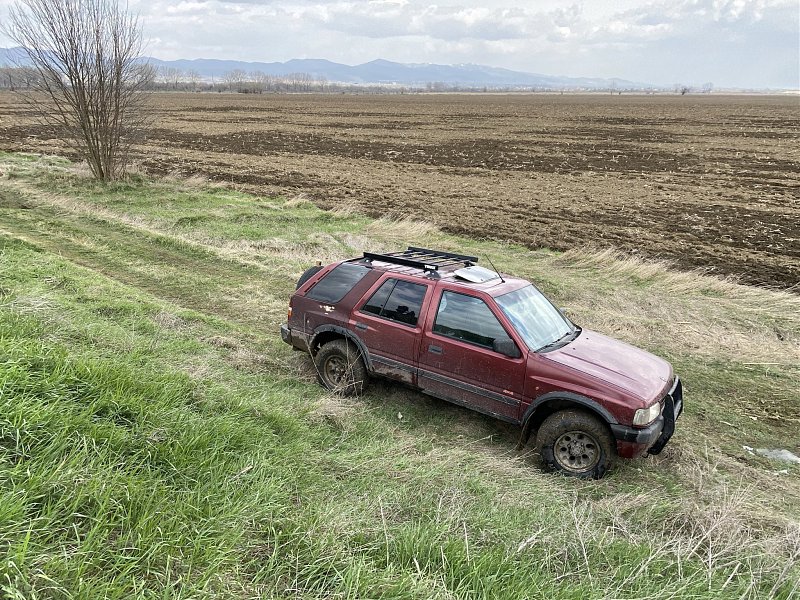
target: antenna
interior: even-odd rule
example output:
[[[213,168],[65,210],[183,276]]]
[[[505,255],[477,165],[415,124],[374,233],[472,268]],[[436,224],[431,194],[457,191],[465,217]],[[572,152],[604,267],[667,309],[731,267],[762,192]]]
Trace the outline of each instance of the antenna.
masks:
[[[502,276],[496,268],[492,262],[490,257],[487,254],[487,259],[491,267],[493,268],[503,284],[505,281]]]

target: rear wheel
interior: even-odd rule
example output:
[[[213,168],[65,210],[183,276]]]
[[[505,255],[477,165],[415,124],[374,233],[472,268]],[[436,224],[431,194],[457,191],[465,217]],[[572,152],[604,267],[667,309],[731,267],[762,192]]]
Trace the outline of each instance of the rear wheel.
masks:
[[[536,443],[545,466],[548,470],[561,472],[567,475],[583,478],[600,479],[611,466],[614,454],[611,436],[605,424],[595,417],[585,412],[577,410],[562,410],[551,415],[543,422],[537,434]]]
[[[315,363],[319,382],[328,389],[344,396],[348,396],[361,393],[366,383],[368,374],[361,353],[354,344],[343,339],[336,339],[325,344],[320,348],[315,357]]]

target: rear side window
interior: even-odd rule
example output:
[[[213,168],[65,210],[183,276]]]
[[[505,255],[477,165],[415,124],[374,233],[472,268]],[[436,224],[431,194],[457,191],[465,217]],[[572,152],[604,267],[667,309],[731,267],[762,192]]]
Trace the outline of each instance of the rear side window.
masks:
[[[380,287],[360,309],[364,312],[371,313],[380,316],[380,315],[387,300],[397,281],[394,279],[387,279]]]
[[[416,325],[424,298],[427,290],[427,286],[397,279],[387,279],[365,304],[360,310],[408,325]]]
[[[322,302],[331,303],[338,303],[371,269],[360,264],[342,263],[329,272],[323,279],[316,283],[312,289],[306,295],[306,297]]]

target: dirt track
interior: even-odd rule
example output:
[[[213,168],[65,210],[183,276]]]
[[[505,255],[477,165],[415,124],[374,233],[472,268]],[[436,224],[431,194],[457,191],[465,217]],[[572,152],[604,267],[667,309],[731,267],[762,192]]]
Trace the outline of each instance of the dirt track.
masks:
[[[144,147],[138,148],[143,165],[155,172],[201,173],[262,194],[306,195],[322,206],[353,206],[372,215],[408,216],[432,221],[446,230],[561,249],[584,244],[615,247],[645,256],[667,259],[685,268],[703,267],[717,273],[736,275],[746,282],[788,288],[800,283],[800,101],[793,97],[737,96],[566,96],[550,95],[272,96],[163,94],[153,97],[158,119]],[[9,94],[0,94],[0,148],[8,150],[44,150],[58,147],[47,131],[33,124],[26,110]]]

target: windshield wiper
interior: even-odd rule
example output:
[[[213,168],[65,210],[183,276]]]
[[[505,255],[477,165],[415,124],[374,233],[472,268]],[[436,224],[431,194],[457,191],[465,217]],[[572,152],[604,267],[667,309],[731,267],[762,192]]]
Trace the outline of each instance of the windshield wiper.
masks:
[[[539,348],[536,352],[540,352],[558,346],[563,346],[577,338],[582,330],[580,327],[575,326],[573,330],[566,333],[559,338]]]

